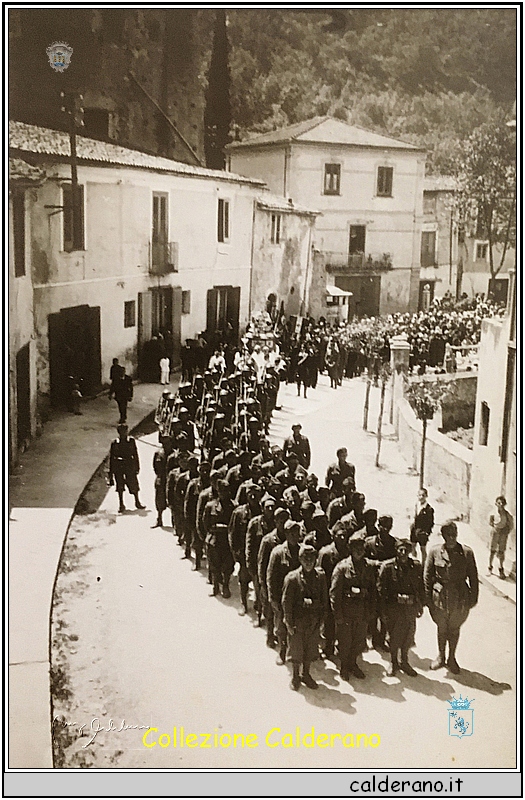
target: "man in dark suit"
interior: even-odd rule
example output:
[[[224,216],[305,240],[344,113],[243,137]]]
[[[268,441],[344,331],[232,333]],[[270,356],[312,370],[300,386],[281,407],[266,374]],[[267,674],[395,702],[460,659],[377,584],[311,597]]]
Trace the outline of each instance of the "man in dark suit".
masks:
[[[292,426],[292,436],[285,439],[283,447],[283,456],[285,460],[292,453],[296,455],[300,465],[308,471],[311,460],[311,451],[309,441],[307,437],[301,434],[302,425],[297,423]]]
[[[416,507],[414,521],[411,526],[410,539],[413,549],[412,556],[416,555],[417,543],[420,546],[422,567],[424,567],[426,555],[426,549],[430,535],[432,531],[434,523],[434,510],[428,503],[428,494],[426,488],[421,488],[418,493],[418,501]]]

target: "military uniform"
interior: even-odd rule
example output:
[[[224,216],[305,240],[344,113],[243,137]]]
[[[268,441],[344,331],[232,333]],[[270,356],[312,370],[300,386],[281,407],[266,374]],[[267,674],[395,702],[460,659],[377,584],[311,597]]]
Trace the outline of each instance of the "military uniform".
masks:
[[[229,583],[234,567],[234,561],[228,541],[228,527],[233,510],[233,503],[228,500],[222,500],[218,497],[210,500],[206,505],[203,517],[203,526],[206,533],[206,542],[208,559],[211,571],[214,590],[214,594],[218,594],[220,583],[223,588],[223,596],[230,597]]]
[[[267,637],[267,641],[274,643],[274,612],[271,604],[269,600],[267,584],[267,573],[269,561],[272,552],[275,547],[283,543],[285,535],[281,538],[276,528],[272,531],[264,535],[260,543],[257,559],[257,571],[260,594],[264,617],[266,621]]]
[[[398,653],[401,653],[400,663],[402,668],[408,665],[408,650],[414,640],[416,625],[416,618],[421,615],[425,602],[421,565],[409,558],[404,565],[397,557],[383,562],[379,570],[377,585],[383,613],[389,637],[389,643],[393,668],[398,665]]]
[[[295,631],[288,636],[288,643],[291,660],[296,664],[304,664],[308,665],[318,657],[319,649],[320,626],[324,619],[328,605],[328,594],[325,576],[322,571],[314,568],[310,573],[306,572],[302,566],[287,574],[284,582],[282,598],[282,606],[285,625]]]
[[[472,549],[457,542],[450,553],[444,544],[433,546],[427,555],[424,571],[424,583],[426,598],[430,613],[438,629],[438,646],[440,659],[444,664],[445,644],[449,642],[449,666],[451,661],[455,666],[455,650],[459,639],[460,627],[467,619],[470,609],[475,606],[478,600],[479,584],[475,558]]]
[[[347,478],[351,478],[354,482],[354,488],[355,486],[355,466],[345,461],[342,465],[337,462],[329,466],[327,470],[325,482],[326,485],[330,490],[332,498],[334,498],[342,495],[343,491],[343,481]]]
[[[197,533],[197,506],[200,492],[205,488],[200,477],[190,479],[187,487],[184,502],[184,519],[189,531],[188,536],[191,536],[191,543],[195,553],[195,569],[199,569],[202,555],[204,541]]]
[[[110,449],[110,456],[109,475],[110,481],[114,476],[117,492],[123,492],[126,486],[132,495],[136,495],[139,491],[138,475],[140,466],[137,448],[135,440],[129,436],[126,440],[117,439],[112,442]]]
[[[235,562],[239,562],[239,572],[238,576],[242,602],[246,611],[247,609],[247,596],[250,579],[250,574],[246,565],[246,535],[249,523],[252,517],[252,511],[248,503],[246,503],[235,508],[231,516],[228,529],[228,537],[230,548]]]
[[[331,586],[332,575],[336,565],[347,556],[347,552],[340,552],[337,548],[335,542],[332,542],[320,549],[318,557],[318,565],[324,572],[326,579],[327,587]],[[327,657],[331,657],[334,653],[336,636],[335,633],[335,619],[331,608],[329,604],[326,614],[324,625],[324,635],[325,643],[324,652]]]
[[[350,671],[356,670],[356,658],[366,649],[366,637],[369,618],[374,609],[376,596],[375,575],[374,568],[366,558],[354,562],[351,555],[336,564],[334,570],[330,590],[330,597],[331,605],[334,616],[341,660],[341,674],[345,679]]]
[[[285,460],[292,453],[296,455],[299,461],[300,465],[307,469],[309,468],[311,460],[311,454],[309,441],[307,437],[301,434],[296,438],[293,436],[286,438],[283,445],[283,456]]]
[[[257,563],[260,545],[264,536],[272,530],[272,529],[262,513],[251,519],[248,525],[246,537],[246,565],[255,590],[256,602],[256,607],[260,616],[262,613],[262,603],[258,576]]]
[[[269,600],[274,611],[275,629],[279,644],[279,650],[285,653],[287,645],[287,631],[284,621],[282,605],[282,593],[286,574],[299,567],[299,546],[291,548],[286,540],[272,550],[269,561],[266,580]]]

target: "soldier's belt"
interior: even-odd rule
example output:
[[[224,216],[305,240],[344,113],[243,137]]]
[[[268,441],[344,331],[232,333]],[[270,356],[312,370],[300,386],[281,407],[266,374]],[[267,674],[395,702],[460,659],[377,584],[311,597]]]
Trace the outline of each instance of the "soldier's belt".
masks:
[[[411,595],[397,593],[397,603],[401,605],[413,605],[415,601],[413,596]]]
[[[344,596],[350,599],[363,599],[367,593],[366,589],[362,589],[361,587],[351,587],[350,589],[344,592]]]

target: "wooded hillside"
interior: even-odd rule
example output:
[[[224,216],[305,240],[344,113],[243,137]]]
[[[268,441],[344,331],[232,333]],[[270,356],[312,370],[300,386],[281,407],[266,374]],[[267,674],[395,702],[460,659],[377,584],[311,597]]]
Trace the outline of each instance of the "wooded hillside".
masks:
[[[267,131],[317,115],[328,114],[429,148],[429,171],[450,172],[459,143],[476,127],[501,115],[501,110],[511,114],[516,92],[516,11],[512,9],[371,9],[293,10],[275,9],[228,9],[233,132],[236,138],[246,138],[250,133]]]

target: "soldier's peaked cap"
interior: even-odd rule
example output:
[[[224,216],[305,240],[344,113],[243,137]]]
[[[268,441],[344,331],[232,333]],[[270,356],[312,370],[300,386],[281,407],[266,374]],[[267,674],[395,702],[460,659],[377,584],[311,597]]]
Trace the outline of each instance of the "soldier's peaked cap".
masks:
[[[302,543],[299,548],[299,557],[310,557],[317,558],[317,551],[312,545]]]
[[[364,545],[365,539],[365,535],[360,531],[358,531],[351,536],[348,541],[349,546],[351,546],[357,543],[363,543]]]
[[[397,550],[405,549],[409,551],[411,551],[412,547],[412,545],[409,539],[405,538],[400,538],[395,542],[395,546]]]

